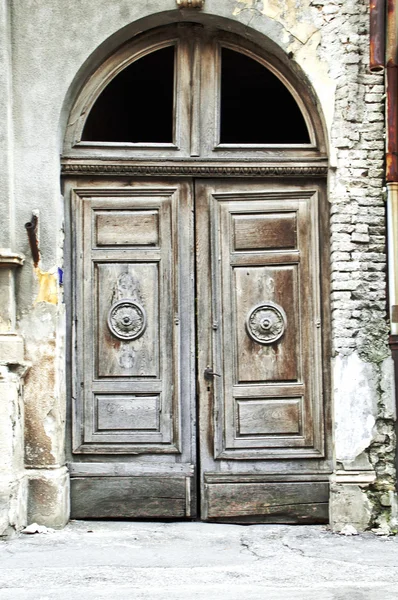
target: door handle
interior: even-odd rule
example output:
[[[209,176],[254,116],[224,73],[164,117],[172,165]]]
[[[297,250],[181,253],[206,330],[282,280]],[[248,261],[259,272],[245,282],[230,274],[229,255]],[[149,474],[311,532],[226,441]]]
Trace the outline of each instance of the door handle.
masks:
[[[205,380],[210,381],[212,381],[213,377],[221,377],[221,375],[214,372],[210,366],[207,366],[204,371],[204,376]]]

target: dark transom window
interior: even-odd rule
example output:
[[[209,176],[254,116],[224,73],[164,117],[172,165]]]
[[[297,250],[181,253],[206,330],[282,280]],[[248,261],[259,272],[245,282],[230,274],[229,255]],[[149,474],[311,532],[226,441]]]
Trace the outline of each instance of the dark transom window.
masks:
[[[173,143],[173,108],[174,86],[174,46],[170,46],[151,53],[135,61],[118,74],[107,86],[96,101],[87,119],[82,136],[83,141],[145,143]]]
[[[227,144],[306,144],[310,142],[306,124],[297,103],[285,85],[270,71],[255,60],[241,53],[222,47],[220,132],[220,142]]]

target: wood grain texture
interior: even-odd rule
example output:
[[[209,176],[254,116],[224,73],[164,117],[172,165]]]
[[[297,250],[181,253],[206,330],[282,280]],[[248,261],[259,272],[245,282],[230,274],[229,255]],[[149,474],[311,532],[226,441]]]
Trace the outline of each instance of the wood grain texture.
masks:
[[[314,192],[274,193],[258,192],[260,184],[252,182],[209,184],[203,182],[197,197],[197,270],[200,290],[198,308],[199,342],[199,363],[204,369],[209,365],[222,376],[211,383],[204,381],[201,367],[199,373],[199,390],[201,401],[201,443],[203,471],[226,471],[240,475],[252,472],[254,460],[257,473],[275,471],[278,457],[283,458],[282,472],[290,474],[308,458],[321,456],[313,443],[316,436],[321,440],[322,430],[313,431],[311,419],[315,416],[315,428],[319,425],[322,406],[317,403],[314,383],[319,377],[319,369],[308,370],[308,365],[319,365],[319,357],[314,361],[317,349],[309,324],[316,314],[318,299],[307,294],[316,291],[316,269],[317,251],[312,234],[317,219],[309,207]],[[168,453],[167,445],[174,435],[180,435],[194,454],[192,413],[184,403],[178,405],[169,393],[169,406],[165,394],[169,385],[177,385],[178,390],[193,390],[192,381],[180,375],[187,372],[175,362],[171,371],[162,371],[162,361],[173,355],[161,348],[162,341],[175,351],[175,340],[180,339],[189,374],[193,373],[194,359],[189,335],[176,338],[170,333],[193,321],[191,286],[193,279],[186,253],[181,250],[192,243],[192,211],[182,199],[181,211],[169,210],[167,202],[160,198],[158,189],[151,197],[147,194],[133,200],[120,197],[90,200],[93,210],[105,210],[101,204],[113,203],[116,210],[137,209],[133,204],[137,200],[141,210],[159,211],[159,246],[151,249],[140,247],[122,249],[110,246],[92,249],[92,257],[82,252],[87,266],[84,287],[87,297],[92,301],[92,273],[109,270],[111,274],[103,283],[103,293],[93,295],[111,302],[119,298],[109,290],[121,290],[121,295],[139,293],[134,300],[144,305],[141,280],[152,281],[151,268],[157,268],[158,301],[152,299],[154,306],[159,306],[159,372],[153,375],[146,373],[116,375],[111,372],[90,382],[93,395],[87,394],[85,435],[88,443],[83,452],[99,454],[130,452],[132,457],[139,452]],[[238,320],[242,325],[241,335],[247,337],[247,316],[252,306],[265,301],[280,304],[286,314],[286,330],[277,345],[288,342],[288,325],[294,324],[290,354],[293,358],[266,374],[253,360],[247,360],[247,372],[240,378],[238,360],[245,342],[238,341]],[[295,247],[271,248],[261,243],[262,234],[255,232],[258,248],[235,250],[233,216],[266,214],[295,214]],[[261,514],[248,511],[242,499],[243,513],[210,518],[248,522],[286,521],[300,519],[324,520],[326,502],[305,503],[297,497],[281,507],[275,503]],[[159,412],[152,402],[127,408],[119,398],[134,397],[138,395],[145,398],[159,396],[163,409]],[[194,513],[194,484],[184,482],[184,514]],[[104,400],[101,416],[90,398],[112,396],[113,410],[109,411]],[[157,476],[142,466],[143,479]],[[315,474],[322,464],[318,459],[310,468]],[[92,239],[92,233],[86,231],[83,245]],[[112,361],[103,361],[103,368],[112,369]],[[227,488],[229,484],[222,482],[228,494],[237,489]],[[85,321],[88,328],[91,322],[86,310]],[[159,428],[153,428],[157,411]],[[93,472],[87,479],[100,477]],[[213,188],[219,185],[222,190],[221,194]],[[181,415],[180,426],[174,415]],[[107,472],[101,465],[97,473]],[[116,288],[108,282],[116,279]],[[173,479],[172,471],[164,478]],[[115,466],[114,477],[120,477]],[[180,295],[172,296],[177,288]]]
[[[160,322],[159,307],[159,269],[157,263],[138,263],[139,257],[134,257],[137,262],[131,263],[94,263],[94,282],[97,301],[96,345],[98,349],[97,377],[113,377],[117,376],[142,377],[160,377],[159,352]],[[115,302],[124,299],[131,300],[138,303],[146,313],[146,329],[140,337],[131,341],[122,340],[116,337],[108,327],[108,314]]]
[[[144,461],[138,462],[134,460],[119,462],[68,462],[68,467],[71,477],[97,477],[128,476],[133,477],[142,476],[181,477],[182,475],[192,478],[195,474],[195,465],[188,463],[160,462],[158,458],[155,462]]]
[[[95,215],[96,246],[157,246],[159,239],[159,231],[158,212],[149,210],[141,211],[97,211]]]
[[[193,342],[193,330],[189,309],[192,304],[192,247],[190,229],[192,195],[189,184],[133,182],[121,187],[115,182],[90,181],[90,187],[74,195],[76,207],[75,245],[79,250],[76,261],[76,335],[82,384],[76,388],[74,431],[75,435],[74,452],[84,454],[177,454],[181,451],[182,417],[187,422],[184,438],[186,460],[190,463],[195,437],[191,422],[194,393],[190,368],[186,378],[181,383],[179,372],[191,359],[189,355]],[[97,246],[99,224],[104,227],[106,245]],[[128,234],[121,237],[118,227],[127,214],[125,226]],[[124,310],[134,319],[125,326],[122,321]],[[98,216],[112,217],[111,221],[98,221]],[[132,339],[124,338],[125,331],[134,333]],[[148,242],[156,239],[156,245],[148,247]],[[129,245],[120,245],[120,240],[128,241]]]
[[[329,488],[328,483],[314,482],[298,483],[262,483],[232,484],[207,484],[207,518],[243,517],[294,513],[296,505],[305,505],[328,504]]]
[[[99,395],[96,397],[97,405],[97,413],[98,431],[127,430],[148,430],[159,431],[159,397],[155,396],[145,397],[146,396],[116,395]]]
[[[80,519],[89,518],[180,518],[186,515],[186,485],[184,477],[174,478],[166,478],[150,476],[146,477],[117,477],[109,477],[71,478],[71,517]]]
[[[298,277],[297,266],[247,267],[235,267],[231,276],[231,284],[234,290],[236,311],[233,320],[236,337],[235,346],[237,350],[236,360],[237,364],[236,382],[242,383],[249,382],[270,382],[297,381],[300,375],[300,356],[297,352],[300,320],[298,290]],[[275,303],[283,309],[287,316],[285,330],[281,339],[272,344],[262,344],[255,341],[247,334],[246,320],[253,308],[265,304],[270,301]]]
[[[329,523],[329,502],[324,503],[313,503],[305,504],[295,503],[290,505],[274,506],[270,506],[267,510],[260,514],[240,515],[217,517],[209,517],[205,520],[212,522],[232,523],[249,525],[250,524],[279,524],[302,525],[317,525]]]
[[[233,224],[234,248],[236,251],[243,250],[269,250],[287,248],[295,248],[297,243],[297,232],[296,217],[295,213],[279,213],[267,213],[248,215],[233,215]]]
[[[297,183],[289,185],[267,181],[197,181],[197,246],[199,353],[199,372],[202,498],[203,519],[230,522],[328,522],[328,483],[324,481],[329,462],[323,459],[324,443],[321,358],[319,309],[320,282],[319,273],[319,250],[317,232],[318,196],[311,185]],[[258,306],[278,306],[283,313],[284,331],[275,341],[256,341],[250,332],[248,315]],[[268,244],[262,216],[286,216],[286,235],[280,249]],[[222,376],[206,382],[201,371],[208,364]],[[243,224],[238,234],[238,250],[236,231]],[[246,227],[246,217],[252,228]],[[281,480],[273,481],[277,473]],[[255,233],[256,222],[260,230]]]
[[[278,451],[281,457],[285,448],[287,458],[293,448],[307,453],[313,446],[314,434],[321,442],[322,430],[319,420],[314,426],[314,407],[318,405],[315,394],[310,392],[313,381],[319,382],[320,373],[309,369],[313,356],[320,350],[309,336],[310,327],[314,320],[314,297],[308,295],[309,290],[317,291],[316,270],[310,268],[313,246],[311,250],[311,224],[309,205],[312,195],[286,192],[268,194],[266,190],[258,192],[258,185],[222,185],[222,193],[211,193],[211,204],[214,212],[211,226],[214,232],[211,249],[214,287],[214,297],[221,296],[220,318],[222,322],[222,337],[219,341],[220,362],[224,364],[223,393],[217,395],[216,403],[219,413],[225,415],[223,430],[216,432],[220,457],[235,457],[243,460],[247,449],[246,458],[265,458]],[[286,431],[271,431],[244,436],[237,434],[238,428],[246,429],[241,418],[238,424],[237,398],[252,397],[251,385],[256,393],[271,398],[268,388],[274,388],[274,400],[299,394],[304,399],[290,414]],[[265,244],[254,250],[235,251],[235,217],[250,219],[253,226],[259,225],[256,239],[260,240],[264,221],[253,217],[264,216],[287,214],[288,235],[294,232],[295,248],[281,250],[265,248]],[[290,424],[294,412],[296,425]],[[313,448],[314,457],[319,453],[318,448]]]
[[[236,400],[236,406],[237,412],[236,433],[238,436],[287,434],[300,434],[301,409],[299,399],[253,399],[248,399],[243,400]]]

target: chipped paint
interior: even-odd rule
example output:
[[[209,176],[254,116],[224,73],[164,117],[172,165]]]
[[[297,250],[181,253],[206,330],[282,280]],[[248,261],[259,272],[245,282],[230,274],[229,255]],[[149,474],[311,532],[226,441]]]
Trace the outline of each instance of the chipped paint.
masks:
[[[51,304],[57,304],[58,300],[58,291],[57,272],[51,272],[53,271],[45,272],[39,268],[35,268],[35,272],[38,279],[39,285],[39,289],[37,297],[35,303],[44,302]]]
[[[310,18],[303,20],[303,15],[308,10],[308,18],[310,13],[310,2],[306,2],[298,4],[295,0],[287,0],[283,3],[278,0],[237,0],[238,4],[233,11],[233,16],[236,16],[245,10],[250,10],[261,14],[282,24],[288,33],[304,45],[316,30],[315,25],[310,22]]]
[[[0,332],[5,333],[3,332],[8,332],[12,331],[12,323],[10,319],[3,319],[0,315]]]
[[[320,59],[317,52],[321,39],[321,31],[313,34],[304,46],[298,47],[297,42],[293,42],[287,50],[293,53],[294,59],[300,66],[308,76],[316,92],[321,103],[329,135],[332,127],[334,115],[335,105],[336,81],[331,78],[329,74],[329,67],[326,61]]]
[[[285,51],[291,55],[295,61],[305,72],[314,88],[322,106],[329,136],[332,128],[334,113],[336,82],[329,76],[329,64],[319,56],[319,48],[321,41],[321,32],[313,22],[313,7],[310,0],[303,0],[299,3],[295,0],[286,0],[282,3],[278,0],[236,0],[236,6],[233,12],[234,17],[245,11],[249,11],[255,14],[262,15],[271,19],[283,26],[285,33],[281,41],[286,45]],[[332,154],[331,163],[335,162]]]

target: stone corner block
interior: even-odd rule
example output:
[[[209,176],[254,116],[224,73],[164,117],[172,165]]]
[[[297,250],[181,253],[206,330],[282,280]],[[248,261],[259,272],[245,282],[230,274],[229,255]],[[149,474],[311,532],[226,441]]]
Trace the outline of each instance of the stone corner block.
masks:
[[[363,485],[351,483],[331,483],[330,496],[330,526],[334,532],[339,532],[343,529],[345,525],[351,525],[358,531],[364,531],[370,528],[372,513],[372,506],[367,496]]]
[[[65,466],[60,468],[51,470],[47,469],[38,469],[27,471],[29,480],[28,489],[28,523],[35,523],[49,527],[60,528],[64,527],[69,520],[70,510],[70,497],[69,474]]]
[[[11,364],[20,364],[24,362],[24,341],[22,337],[14,333],[0,333],[0,363]]]
[[[26,511],[27,499],[27,482],[26,478],[23,474],[19,477],[11,481],[5,476],[0,477],[0,538],[5,537],[10,537],[27,525],[27,515]]]

